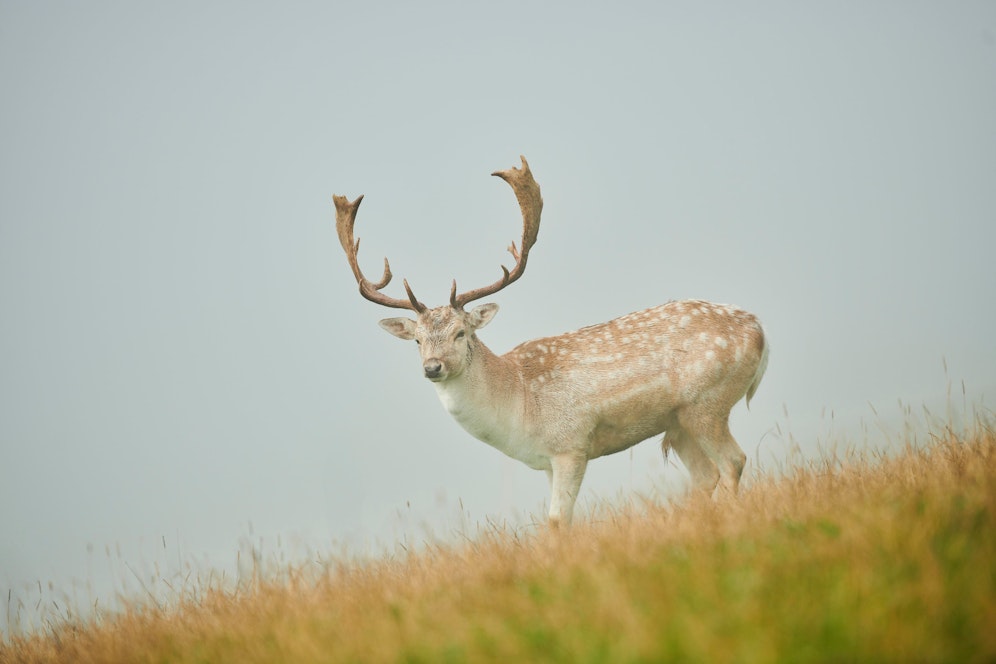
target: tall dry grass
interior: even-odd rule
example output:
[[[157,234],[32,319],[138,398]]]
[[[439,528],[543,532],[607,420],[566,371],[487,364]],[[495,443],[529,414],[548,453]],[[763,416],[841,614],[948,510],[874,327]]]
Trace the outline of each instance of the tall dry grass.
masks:
[[[559,661],[584,662],[697,661],[777,662],[799,661],[996,661],[996,435],[990,426],[979,424],[963,435],[944,432],[926,444],[889,455],[848,455],[756,478],[737,498],[687,499],[676,504],[604,510],[566,532],[517,532],[494,528],[474,540],[371,561],[336,560],[260,574],[240,590],[209,589],[166,610],[137,605],[120,614],[87,623],[63,624],[43,634],[14,636],[0,647],[0,662],[332,662]]]

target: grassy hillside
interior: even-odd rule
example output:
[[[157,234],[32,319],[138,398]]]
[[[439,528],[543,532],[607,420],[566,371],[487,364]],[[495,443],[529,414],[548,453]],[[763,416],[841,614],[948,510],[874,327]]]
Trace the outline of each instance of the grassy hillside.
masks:
[[[744,662],[845,661],[996,661],[996,433],[981,424],[969,435],[934,437],[927,446],[887,457],[835,459],[755,481],[737,499],[687,500],[676,505],[633,511],[606,511],[566,532],[492,533],[469,542],[372,562],[338,562],[275,573],[238,592],[214,590],[165,611],[140,607],[96,624],[66,625],[41,636],[16,637],[0,646],[0,662],[170,662],[505,661],[624,662],[661,661]]]

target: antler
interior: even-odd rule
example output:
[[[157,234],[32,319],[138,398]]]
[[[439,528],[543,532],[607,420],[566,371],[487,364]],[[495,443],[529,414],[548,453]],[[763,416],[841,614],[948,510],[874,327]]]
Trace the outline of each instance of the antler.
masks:
[[[372,302],[394,308],[408,309],[417,312],[425,311],[427,307],[416,299],[406,280],[402,280],[409,300],[392,298],[379,291],[388,285],[393,276],[387,258],[384,259],[384,273],[380,281],[372,284],[362,273],[358,264],[357,257],[360,241],[353,239],[353,231],[357,210],[363,198],[362,194],[351,203],[345,196],[333,195],[333,200],[336,210],[336,228],[339,239],[353,273],[359,285],[359,289],[362,296]]]
[[[543,203],[539,185],[535,182],[525,157],[520,155],[522,167],[498,171],[491,174],[500,177],[512,187],[520,206],[523,219],[523,232],[520,251],[513,242],[508,249],[517,263],[511,271],[502,265],[503,277],[489,286],[476,289],[457,295],[455,279],[452,286],[450,301],[453,308],[460,309],[469,302],[494,294],[521,277],[524,272],[529,251],[536,242]]]

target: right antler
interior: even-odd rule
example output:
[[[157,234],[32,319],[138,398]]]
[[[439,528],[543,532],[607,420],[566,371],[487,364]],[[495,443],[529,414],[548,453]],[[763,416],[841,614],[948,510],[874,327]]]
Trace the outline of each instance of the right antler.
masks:
[[[336,212],[336,226],[338,237],[347,257],[348,262],[359,285],[360,292],[363,297],[375,303],[394,308],[408,309],[417,312],[425,311],[427,307],[416,299],[406,280],[402,280],[409,300],[392,298],[380,292],[393,278],[387,258],[384,259],[384,274],[379,282],[373,283],[366,279],[359,268],[357,257],[360,241],[353,239],[353,229],[358,208],[363,198],[362,194],[351,203],[345,196],[333,195]]]
[[[536,242],[543,204],[539,185],[535,182],[525,157],[520,155],[522,168],[512,168],[492,173],[506,181],[512,187],[520,206],[523,219],[523,233],[521,243],[521,250],[517,249],[514,242],[507,248],[517,262],[511,272],[502,264],[503,277],[492,284],[457,295],[455,279],[452,286],[450,301],[453,308],[460,309],[469,302],[494,294],[521,277],[524,272],[529,251]]]

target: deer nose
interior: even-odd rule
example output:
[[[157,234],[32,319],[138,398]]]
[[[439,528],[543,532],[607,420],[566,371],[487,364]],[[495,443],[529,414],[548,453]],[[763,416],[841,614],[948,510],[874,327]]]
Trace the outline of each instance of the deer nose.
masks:
[[[423,366],[425,377],[430,379],[440,377],[442,370],[442,364],[440,360],[435,358],[430,358],[424,362]]]

